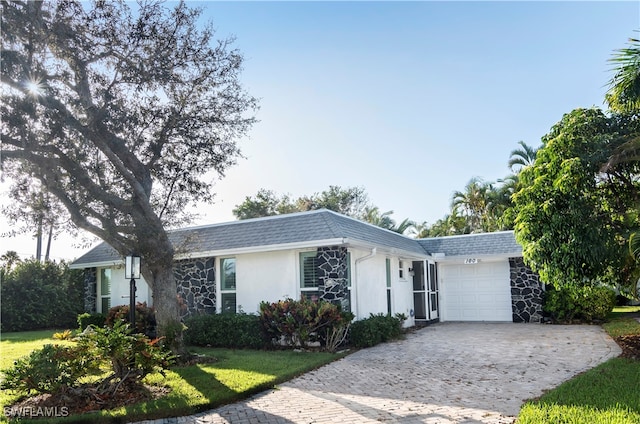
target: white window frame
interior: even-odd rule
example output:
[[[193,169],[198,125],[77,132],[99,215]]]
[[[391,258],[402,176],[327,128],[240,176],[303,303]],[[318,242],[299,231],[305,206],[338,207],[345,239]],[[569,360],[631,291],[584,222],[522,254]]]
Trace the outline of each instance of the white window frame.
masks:
[[[111,297],[112,291],[113,273],[111,268],[100,268],[98,274],[98,279],[97,283],[99,294],[98,296],[100,308],[100,313],[107,314],[109,310],[112,306]],[[103,272],[105,276],[108,272],[108,293],[103,293]],[[105,311],[104,304],[105,299],[107,302],[107,307]]]
[[[407,276],[407,272],[405,268],[405,261],[401,259],[398,259],[398,272],[399,280],[404,281],[408,280],[407,279],[406,274]]]
[[[237,258],[233,256],[229,257],[225,257],[219,258],[219,291],[220,295],[219,308],[219,312],[222,313],[229,312],[233,313],[237,313],[238,306],[237,303]],[[225,272],[224,271],[225,261],[233,260],[234,266],[234,288],[225,288],[223,285]],[[224,295],[233,295],[235,307],[233,311],[225,310],[223,298],[227,296]]]
[[[298,288],[299,294],[298,298],[304,295],[306,297],[305,293],[316,293],[316,297],[319,298],[320,294],[318,286],[316,271],[314,267],[314,277],[316,278],[314,287],[304,287],[304,257],[309,258],[313,257],[317,259],[318,252],[314,250],[315,251],[302,251],[298,253],[298,260],[299,264],[298,271]],[[314,266],[316,265],[314,260]]]

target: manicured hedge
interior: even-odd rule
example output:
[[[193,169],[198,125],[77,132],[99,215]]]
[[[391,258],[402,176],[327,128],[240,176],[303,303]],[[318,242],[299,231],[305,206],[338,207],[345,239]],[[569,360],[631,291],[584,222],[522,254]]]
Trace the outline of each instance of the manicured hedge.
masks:
[[[374,315],[372,313],[369,318],[358,321],[351,324],[350,333],[350,342],[355,347],[361,348],[370,347],[399,337],[403,334],[402,325],[405,318],[401,315],[394,316],[381,314]]]
[[[183,321],[187,328],[184,333],[184,337],[185,343],[189,345],[218,347],[229,348],[245,348],[260,349],[265,347],[267,343],[263,333],[258,315],[225,313],[223,314],[197,315],[189,318]]]
[[[72,328],[76,326],[77,315],[82,312],[84,307],[83,292],[84,279],[82,270],[70,270],[66,263],[44,262],[30,260],[19,263],[11,270],[2,269],[0,278],[2,282],[0,295],[2,300],[1,317],[1,325],[2,331],[10,332],[15,331],[25,331],[55,328]]]

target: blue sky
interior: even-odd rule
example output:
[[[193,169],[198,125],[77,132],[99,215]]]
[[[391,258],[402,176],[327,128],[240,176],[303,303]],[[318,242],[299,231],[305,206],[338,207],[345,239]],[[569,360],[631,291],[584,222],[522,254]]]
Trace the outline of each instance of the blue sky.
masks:
[[[640,25],[639,2],[359,2],[199,3],[222,37],[233,34],[246,59],[243,80],[250,93],[261,99],[260,121],[242,146],[247,157],[218,184],[218,204],[207,208],[205,219],[230,220],[232,207],[262,187],[297,196],[322,191],[330,185],[363,186],[382,211],[393,210],[395,218],[434,222],[448,212],[452,193],[461,189],[475,175],[491,182],[508,175],[508,156],[520,140],[535,146],[554,123],[573,108],[601,106],[610,76],[608,60],[614,49],[621,48]]]
[[[262,188],[296,196],[307,195],[327,189],[329,185],[365,187],[372,203],[383,211],[392,210],[397,221],[407,218],[432,224],[449,212],[452,193],[462,189],[473,176],[493,181],[508,175],[507,160],[520,139],[535,147],[554,123],[573,108],[602,106],[607,83],[611,76],[609,60],[614,50],[621,48],[640,26],[640,2],[199,2],[190,3],[203,9],[203,21],[211,20],[220,38],[236,36],[235,45],[246,57],[241,80],[249,93],[260,99],[259,122],[240,144],[245,156],[216,186],[216,204],[200,206],[198,224],[233,220],[232,208]],[[64,239],[54,242],[54,256],[73,257],[79,252],[62,248],[70,243]],[[35,243],[27,237],[21,254],[34,250]]]

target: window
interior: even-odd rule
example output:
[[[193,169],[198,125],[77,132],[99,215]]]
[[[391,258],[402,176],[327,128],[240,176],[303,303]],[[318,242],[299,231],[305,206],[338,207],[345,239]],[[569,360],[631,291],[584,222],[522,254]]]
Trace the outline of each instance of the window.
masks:
[[[302,252],[300,255],[300,286],[301,294],[306,298],[319,298],[317,267],[317,256],[316,252]]]
[[[101,308],[101,312],[105,314],[108,312],[111,307],[111,269],[102,268],[100,271],[100,292]]]
[[[388,257],[386,260],[386,284],[387,290],[386,288],[387,302],[387,311],[390,316],[392,314],[391,295],[391,261]]]
[[[399,260],[399,279],[404,280],[405,278],[404,262],[401,260]]]
[[[351,257],[350,252],[347,252],[346,257],[346,281],[347,285],[346,289],[345,298],[342,303],[342,309],[347,312],[351,312]]]
[[[236,258],[222,258],[220,261],[220,268],[221,308],[221,312],[226,312],[235,313],[237,308],[236,303]]]

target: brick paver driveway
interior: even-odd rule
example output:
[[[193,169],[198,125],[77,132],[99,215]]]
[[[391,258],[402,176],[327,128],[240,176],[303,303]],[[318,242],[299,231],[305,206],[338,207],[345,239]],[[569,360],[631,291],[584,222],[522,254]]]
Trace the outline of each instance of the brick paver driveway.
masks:
[[[579,373],[620,354],[620,349],[599,326],[560,326],[528,324],[465,323],[441,323],[411,333],[404,340],[365,349],[244,401],[188,417],[151,421],[146,423],[358,423],[391,422],[414,423],[512,423],[524,400],[541,395],[545,389],[549,389]]]

